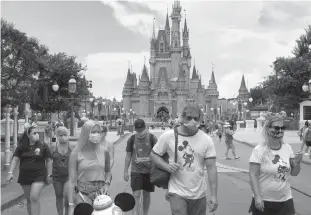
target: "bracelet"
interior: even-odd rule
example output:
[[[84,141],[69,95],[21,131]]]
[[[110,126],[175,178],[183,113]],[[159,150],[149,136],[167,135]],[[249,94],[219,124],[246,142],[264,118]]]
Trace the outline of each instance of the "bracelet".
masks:
[[[8,172],[8,174],[13,174],[13,172]]]
[[[69,206],[75,206],[75,204],[73,203],[68,203]]]

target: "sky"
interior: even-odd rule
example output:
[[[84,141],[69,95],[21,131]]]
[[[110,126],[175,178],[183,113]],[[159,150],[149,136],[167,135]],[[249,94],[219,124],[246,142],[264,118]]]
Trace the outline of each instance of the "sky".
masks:
[[[167,10],[171,14],[173,1],[48,1],[1,1],[1,15],[8,21],[13,23],[17,29],[26,33],[31,37],[36,37],[43,44],[48,46],[51,53],[63,52],[77,57],[77,61],[87,66],[86,78],[93,81],[92,91],[95,96],[122,98],[122,92],[130,61],[132,69],[137,75],[141,74],[144,62],[148,65],[150,42],[154,17],[156,30],[164,27]],[[192,57],[192,65],[195,65],[201,75],[203,84],[207,86],[210,80],[213,63],[216,81],[221,98],[230,98],[238,95],[242,74],[244,74],[248,89],[254,87],[272,72],[271,64],[278,57],[287,57],[291,55],[295,42],[311,22],[311,2],[303,1],[272,1],[196,1],[181,1],[182,13],[181,29],[184,25],[184,18],[186,17],[189,30],[189,41]]]

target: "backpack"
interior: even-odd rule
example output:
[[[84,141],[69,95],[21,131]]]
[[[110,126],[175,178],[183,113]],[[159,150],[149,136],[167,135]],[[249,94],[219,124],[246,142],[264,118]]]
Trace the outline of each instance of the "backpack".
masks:
[[[149,134],[149,141],[151,145],[151,147],[152,149],[155,144],[154,141],[154,137],[153,139],[154,135],[150,133]],[[133,145],[134,145],[135,138],[135,134],[131,136],[130,139],[130,144]]]

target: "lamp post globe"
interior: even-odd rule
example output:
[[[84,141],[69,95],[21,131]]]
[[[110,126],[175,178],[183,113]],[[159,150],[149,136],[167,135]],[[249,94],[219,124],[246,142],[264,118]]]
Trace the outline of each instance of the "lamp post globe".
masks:
[[[253,98],[249,98],[249,102],[252,102],[253,100]]]
[[[54,92],[58,91],[59,87],[59,86],[56,81],[52,86],[52,88]]]
[[[243,106],[247,106],[247,102],[242,103],[245,105]]]
[[[76,91],[76,81],[72,75],[68,83],[68,89],[69,93],[74,94]]]
[[[97,106],[98,104],[98,102],[96,100],[94,103],[94,106]]]
[[[308,92],[309,88],[307,84],[305,84],[302,86],[302,90],[305,92]]]

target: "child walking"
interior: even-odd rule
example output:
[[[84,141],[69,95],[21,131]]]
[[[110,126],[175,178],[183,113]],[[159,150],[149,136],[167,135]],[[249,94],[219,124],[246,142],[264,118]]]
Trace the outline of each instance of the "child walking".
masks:
[[[53,160],[53,169],[52,173],[53,179],[53,184],[55,192],[56,198],[56,206],[58,215],[62,215],[65,208],[65,215],[68,215],[68,200],[67,196],[68,190],[68,167],[69,159],[71,151],[70,147],[69,147],[68,132],[67,128],[61,125],[56,131],[57,142],[52,142],[51,147],[52,156]]]

